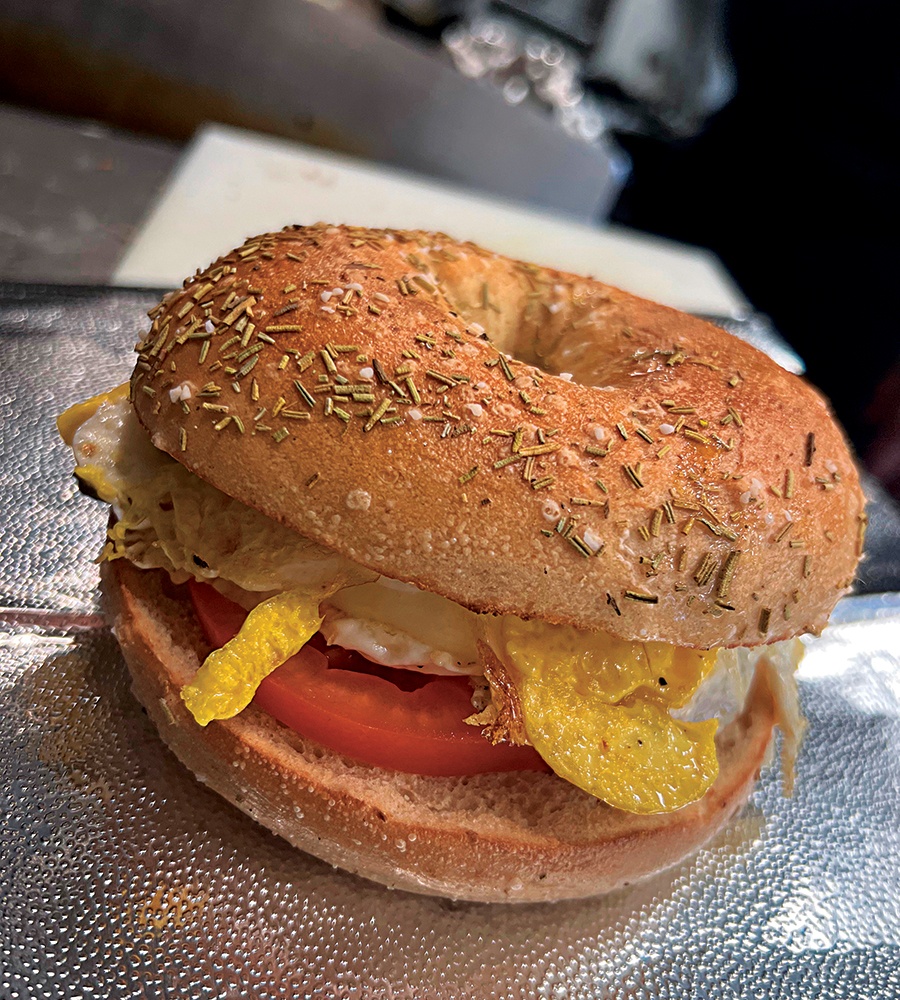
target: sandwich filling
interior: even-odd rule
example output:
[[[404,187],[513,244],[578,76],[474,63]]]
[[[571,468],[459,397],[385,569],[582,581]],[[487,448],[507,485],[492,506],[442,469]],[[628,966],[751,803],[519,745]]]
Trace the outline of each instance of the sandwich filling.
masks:
[[[790,766],[802,731],[793,673],[803,648],[797,639],[764,647],[704,651],[655,642],[625,641],[606,634],[506,616],[479,615],[447,599],[371,571],[282,526],[211,486],[152,444],[129,403],[127,384],[70,409],[59,418],[60,432],[75,453],[75,473],[85,489],[110,505],[115,516],[100,556],[101,560],[127,559],[140,568],[165,570],[175,583],[198,581],[209,584],[247,612],[236,634],[208,656],[181,696],[199,725],[235,716],[250,704],[264,680],[321,635],[327,645],[355,651],[374,664],[447,678],[464,674],[472,679],[471,709],[465,720],[493,742],[531,745],[557,775],[615,807],[638,813],[671,812],[703,796],[718,774],[714,734],[741,711],[759,661],[767,660],[786,738],[785,763]]]

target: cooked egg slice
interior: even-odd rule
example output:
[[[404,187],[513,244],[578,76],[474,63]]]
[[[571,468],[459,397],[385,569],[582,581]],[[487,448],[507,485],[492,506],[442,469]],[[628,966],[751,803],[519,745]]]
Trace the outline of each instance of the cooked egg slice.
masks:
[[[279,594],[261,603],[249,613],[239,633],[221,648],[212,652],[203,663],[191,683],[182,688],[181,697],[197,722],[203,727],[215,719],[228,719],[240,713],[251,701],[263,679],[301,649],[318,630],[321,623],[318,608],[323,595],[320,591],[298,589]]]
[[[492,621],[486,629],[491,646],[510,672],[519,696],[526,733],[531,743],[557,774],[612,806],[635,813],[671,812],[703,796],[719,773],[715,745],[716,720],[689,722],[673,718],[669,709],[685,706],[714,666],[717,654],[656,643],[626,642],[604,634],[506,617]]]
[[[339,579],[349,584],[376,579],[377,575],[289,530],[206,483],[153,444],[133,411],[124,386],[69,409],[58,419],[61,434],[71,443],[77,464],[76,475],[112,506],[118,522],[110,529],[104,559],[125,557],[141,568],[164,568],[177,583],[193,578],[209,581],[221,577],[245,591],[266,594],[309,586],[318,587]]]
[[[328,602],[322,630],[328,642],[357,651],[373,661],[396,667],[406,667],[438,674],[482,674],[483,670],[477,648],[479,616],[451,601],[408,584],[382,577],[374,583],[345,588],[334,595]]]

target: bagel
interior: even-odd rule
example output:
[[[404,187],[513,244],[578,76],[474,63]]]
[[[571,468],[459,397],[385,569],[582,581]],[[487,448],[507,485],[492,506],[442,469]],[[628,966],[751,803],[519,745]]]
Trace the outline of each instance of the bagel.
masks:
[[[259,237],[197,276],[156,315],[132,379],[133,405],[156,445],[212,485],[301,534],[379,573],[415,584],[479,612],[502,613],[605,631],[625,639],[653,639],[702,648],[774,641],[822,629],[836,601],[851,586],[861,549],[864,503],[853,460],[824,398],[760,352],[708,323],[596,282],[521,263],[439,235],[319,226]],[[218,305],[233,298],[218,330],[229,330],[250,307],[257,328],[275,343],[255,340],[218,371],[211,371],[231,333],[205,335],[199,303],[206,296]],[[307,405],[294,382],[313,392],[333,367],[360,384],[360,368],[373,368],[364,392],[375,400],[350,406]],[[167,389],[182,383],[220,385],[209,410],[172,405]],[[603,546],[592,559],[581,554],[586,531]],[[272,416],[280,399],[308,420]],[[269,431],[253,433],[262,406]],[[218,348],[199,360],[206,338]],[[350,289],[340,297],[321,298],[337,287]],[[327,345],[359,349],[329,354]]]
[[[592,280],[516,261],[439,234],[317,225],[256,237],[193,277],[152,311],[128,391],[67,410],[59,429],[74,447],[81,483],[114,506],[102,579],[137,694],[176,753],[216,789],[293,843],[325,859],[390,885],[470,899],[554,899],[605,891],[673,863],[704,841],[747,799],[777,716],[794,751],[801,727],[789,678],[794,637],[822,630],[836,601],[852,584],[867,522],[855,464],[823,397],[761,353],[710,324]],[[485,675],[468,722],[495,743],[531,745],[555,773],[525,770],[458,775],[361,762],[246,705],[266,676],[320,627],[327,640],[390,666]],[[158,570],[176,582],[205,579],[243,607],[235,639],[211,654],[184,596],[165,596]],[[719,712],[709,692],[727,664],[742,664],[741,704]],[[244,699],[227,707],[214,683],[226,660]],[[159,466],[152,502],[138,502],[148,469]],[[386,831],[409,846],[415,849],[385,847]],[[400,619],[414,608],[421,621],[406,628]],[[370,595],[352,611],[350,593]],[[127,483],[115,470],[130,461]]]

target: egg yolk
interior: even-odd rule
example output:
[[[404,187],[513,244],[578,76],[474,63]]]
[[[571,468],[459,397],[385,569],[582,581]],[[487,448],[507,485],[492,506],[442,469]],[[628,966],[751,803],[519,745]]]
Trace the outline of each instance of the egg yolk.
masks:
[[[673,719],[668,710],[684,706],[714,666],[717,653],[685,649],[662,643],[621,641],[609,635],[511,618],[497,620],[489,628],[491,646],[512,675],[521,703],[525,729],[531,743],[557,774],[615,808],[646,814],[672,811],[700,798],[714,781],[718,771],[715,743],[716,721],[687,722]]]
[[[181,697],[197,722],[203,726],[215,719],[226,719],[235,716],[249,704],[262,680],[302,648],[320,628],[319,604],[324,595],[320,592],[297,589],[281,593],[261,603],[249,613],[240,631],[223,647],[210,653],[191,682],[182,689]]]

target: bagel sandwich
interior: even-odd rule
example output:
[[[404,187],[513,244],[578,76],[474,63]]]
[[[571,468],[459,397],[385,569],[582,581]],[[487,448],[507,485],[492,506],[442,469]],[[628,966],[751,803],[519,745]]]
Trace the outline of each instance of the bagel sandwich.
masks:
[[[818,633],[854,578],[867,522],[855,464],[826,403],[809,385],[713,325],[600,283],[507,258],[439,234],[318,225],[259,236],[195,275],[153,309],[130,383],[71,407],[58,420],[82,488],[111,506],[100,562],[106,604],[139,698],[172,751],[202,780],[261,823],[317,857],[392,887],[483,902],[554,900],[607,892],[676,863],[709,839],[745,803],[779,724],[787,784],[803,726],[793,677],[804,633]]]

